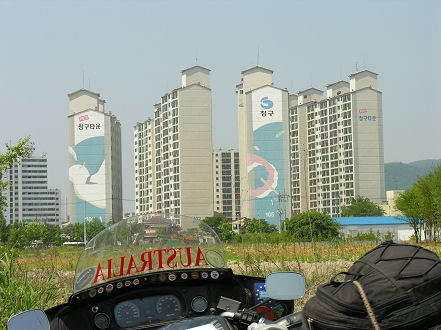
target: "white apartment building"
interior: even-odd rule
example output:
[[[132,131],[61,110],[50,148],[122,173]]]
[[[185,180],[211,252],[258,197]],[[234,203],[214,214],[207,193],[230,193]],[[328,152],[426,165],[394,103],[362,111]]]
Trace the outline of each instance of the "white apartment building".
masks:
[[[317,210],[339,217],[341,206],[348,204],[352,198],[363,196],[378,204],[385,200],[382,99],[382,93],[378,90],[377,73],[366,70],[349,75],[350,82],[342,81],[327,85],[326,98],[323,91],[313,88],[307,89],[289,97],[290,107],[289,127],[290,133],[292,209],[293,213],[311,210]]]
[[[214,182],[213,186],[214,204],[213,212],[223,216],[231,222],[241,218],[240,207],[240,179],[239,156],[239,152],[236,150],[222,150],[221,149],[213,151],[213,174]]]
[[[155,105],[153,117],[136,124],[134,128],[135,170],[135,210],[136,214],[155,212],[186,215],[198,219],[213,215],[212,133],[212,114],[209,70],[200,66],[195,66],[182,71],[182,87],[173,90],[161,97],[161,102]]]
[[[290,215],[291,209],[291,198],[285,198],[291,195],[289,152],[289,96],[287,90],[278,88],[273,85],[272,77],[273,71],[262,67],[258,66],[242,71],[242,79],[240,84],[236,85],[238,98],[239,136],[240,177],[241,216],[249,218],[266,219],[269,223],[279,226],[283,218]]]
[[[60,225],[63,212],[61,208],[61,194],[59,189],[48,189],[47,158],[45,154],[41,156],[32,156],[22,159],[19,163],[15,163],[8,171],[6,175],[9,183],[4,193],[7,203],[4,213],[5,219],[7,224],[26,222],[44,222],[48,224]]]
[[[122,170],[121,147],[121,125],[115,115],[104,110],[105,101],[100,98],[100,94],[85,89],[81,89],[68,95],[69,99],[69,113],[68,117],[69,139],[69,187],[70,191],[69,198],[69,211],[71,222],[83,222],[88,219],[99,218],[104,222],[111,221],[118,221],[122,219]]]

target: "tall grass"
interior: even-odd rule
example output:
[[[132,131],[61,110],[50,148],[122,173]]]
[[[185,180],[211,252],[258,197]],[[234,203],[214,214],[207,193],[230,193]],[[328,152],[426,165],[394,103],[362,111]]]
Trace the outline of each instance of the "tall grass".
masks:
[[[48,249],[32,249],[21,251],[20,254],[15,250],[0,245],[0,327],[5,328],[8,317],[25,310],[35,308],[46,309],[67,301],[68,296],[72,293],[72,288],[75,266],[82,249],[70,247],[60,247]],[[316,244],[314,250],[310,243],[299,243],[283,241],[273,242],[262,240],[254,243],[234,243],[226,245],[225,249],[228,265],[235,273],[263,277],[274,271],[294,271],[304,274],[306,281],[306,292],[304,298],[296,300],[295,305],[296,311],[302,309],[307,300],[315,294],[317,286],[327,282],[336,274],[349,268],[352,263],[376,245],[375,243],[359,243],[337,242],[320,243]],[[441,256],[441,244],[423,244],[423,246]]]
[[[31,267],[20,261],[17,250],[0,247],[0,327],[6,329],[7,320],[12,316],[18,313],[26,310],[35,308],[46,309],[64,301],[70,291],[66,286],[65,280],[58,270],[52,265],[43,265],[43,267]]]

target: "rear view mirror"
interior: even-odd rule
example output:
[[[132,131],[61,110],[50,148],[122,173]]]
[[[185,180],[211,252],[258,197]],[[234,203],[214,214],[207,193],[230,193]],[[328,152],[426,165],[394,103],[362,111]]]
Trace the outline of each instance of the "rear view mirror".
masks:
[[[48,319],[46,315],[43,310],[37,309],[32,309],[34,310],[29,310],[18,314],[9,319],[7,326],[8,330],[21,330],[25,329],[40,330],[50,330],[50,324]]]
[[[269,297],[273,299],[282,300],[290,300],[297,299],[303,297],[305,290],[305,280],[303,275],[299,273],[293,272],[278,272],[269,274],[266,278],[266,291]]]

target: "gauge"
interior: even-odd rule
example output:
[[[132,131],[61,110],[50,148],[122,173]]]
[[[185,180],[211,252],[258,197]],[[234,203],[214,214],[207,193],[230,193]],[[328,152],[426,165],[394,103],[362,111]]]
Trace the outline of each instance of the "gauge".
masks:
[[[201,296],[197,296],[192,300],[191,305],[192,310],[198,313],[201,313],[205,311],[208,307],[208,303],[207,299]]]
[[[120,327],[124,327],[137,324],[137,322],[140,318],[140,311],[138,306],[134,303],[130,301],[126,301],[120,303],[116,305],[114,310],[115,318],[117,323]]]
[[[166,296],[161,296],[157,301],[156,306],[156,310],[158,314],[160,314],[162,318],[166,319],[173,318],[177,317],[181,315],[181,304],[179,300],[176,296],[170,295],[164,295]]]
[[[102,330],[107,329],[110,325],[110,320],[108,316],[105,314],[101,313],[94,316],[94,323],[97,328]]]

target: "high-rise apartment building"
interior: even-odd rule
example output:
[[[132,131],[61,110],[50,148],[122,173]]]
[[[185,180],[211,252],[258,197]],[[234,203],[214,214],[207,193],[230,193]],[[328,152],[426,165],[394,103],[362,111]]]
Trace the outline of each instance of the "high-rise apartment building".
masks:
[[[213,153],[213,174],[214,182],[213,186],[214,204],[213,210],[215,214],[219,214],[225,217],[231,222],[241,217],[240,208],[240,179],[239,156],[239,152],[236,150],[215,150]]]
[[[301,91],[296,95],[290,95],[290,113],[289,122],[291,162],[292,207],[293,213],[309,210],[317,210],[339,217],[341,206],[349,204],[351,199],[361,195],[378,204],[385,201],[383,141],[382,94],[378,89],[377,74],[366,70],[349,75],[350,82],[342,81],[327,85],[326,98],[323,91],[313,88]]]
[[[7,203],[4,213],[5,219],[7,224],[26,222],[44,222],[48,224],[60,225],[62,216],[60,190],[56,189],[48,189],[47,158],[45,154],[41,156],[32,156],[23,159],[18,163],[14,163],[7,173],[5,178],[10,181],[4,193]]]
[[[240,203],[242,216],[250,218],[267,219],[270,224],[279,225],[282,218],[291,211],[290,198],[286,199],[285,196],[291,196],[289,152],[289,111],[288,107],[289,97],[287,90],[273,86],[272,77],[273,71],[262,67],[257,66],[242,72],[242,82],[237,85],[239,126],[239,145],[241,185],[240,190],[241,199]]]
[[[170,214],[180,214],[198,218],[202,218],[213,215],[212,133],[211,93],[209,75],[209,70],[198,65],[182,71],[182,86],[167,93],[161,97],[161,102],[155,105],[153,118],[149,118],[145,121],[136,124],[134,128],[135,166],[135,210],[137,214],[153,212],[162,212]]]
[[[71,222],[82,222],[86,219],[98,218],[105,222],[112,220],[117,221],[122,219],[122,172],[121,149],[121,124],[113,113],[104,111],[105,100],[100,99],[100,94],[85,89],[81,89],[68,95],[69,99],[69,113],[68,117],[69,137],[69,170],[70,192],[69,205]]]

